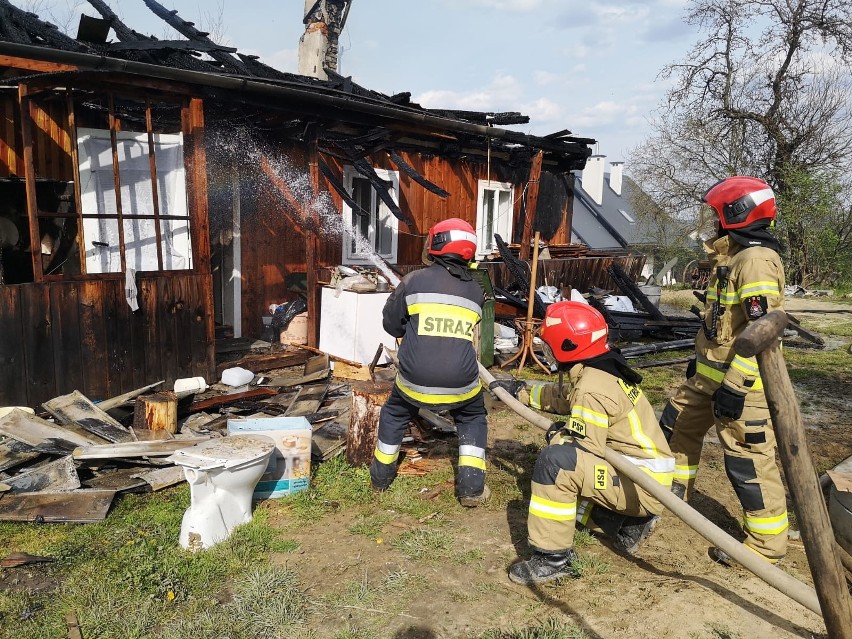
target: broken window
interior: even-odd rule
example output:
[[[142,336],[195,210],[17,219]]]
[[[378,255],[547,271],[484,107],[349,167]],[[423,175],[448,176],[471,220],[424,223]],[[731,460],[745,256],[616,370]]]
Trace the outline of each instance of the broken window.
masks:
[[[511,238],[513,209],[513,188],[511,184],[495,182],[488,180],[480,180],[478,187],[478,200],[476,225],[477,243],[477,257],[482,257],[497,249],[494,237],[497,233],[503,238]]]
[[[86,273],[121,272],[121,254],[123,249],[127,267],[140,271],[181,270],[192,268],[190,221],[187,207],[182,134],[153,134],[156,180],[156,195],[152,178],[152,164],[149,154],[148,134],[124,131],[116,131],[116,152],[119,171],[116,181],[113,170],[113,153],[109,130],[78,128],[78,147]],[[120,194],[120,215],[115,190],[117,181]]]
[[[344,185],[354,201],[358,203],[360,210],[355,210],[344,201],[343,208],[343,218],[346,223],[343,235],[343,262],[351,264],[372,263],[374,255],[378,255],[390,263],[396,263],[398,239],[398,220],[381,200],[367,178],[363,176],[352,167],[344,167]],[[385,183],[394,201],[398,203],[399,179],[398,172],[376,169],[377,174]]]

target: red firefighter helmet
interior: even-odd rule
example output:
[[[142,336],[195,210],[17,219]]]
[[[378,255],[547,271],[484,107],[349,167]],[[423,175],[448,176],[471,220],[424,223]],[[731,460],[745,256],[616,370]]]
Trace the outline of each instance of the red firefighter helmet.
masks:
[[[607,341],[608,329],[606,321],[600,312],[587,304],[575,301],[562,301],[550,305],[547,309],[540,333],[542,338],[551,349],[556,360],[561,363],[578,362],[601,355],[609,351]]]
[[[725,179],[712,186],[704,195],[702,199],[715,210],[719,218],[722,228],[727,230],[744,228],[752,225],[759,221],[764,220],[773,221],[776,216],[776,205],[774,193],[766,182],[758,178],[746,176],[734,176]]]
[[[430,255],[438,255],[455,254],[460,256],[465,260],[469,261],[473,259],[476,251],[477,241],[474,229],[468,222],[458,218],[450,218],[436,224],[430,229],[427,244],[427,250]]]

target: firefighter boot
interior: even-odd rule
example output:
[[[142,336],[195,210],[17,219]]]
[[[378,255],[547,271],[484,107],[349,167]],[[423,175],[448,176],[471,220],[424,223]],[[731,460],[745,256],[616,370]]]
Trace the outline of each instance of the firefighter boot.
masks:
[[[627,518],[626,516],[608,509],[602,506],[595,505],[592,510],[590,518],[605,534],[607,537],[615,542],[623,524]]]
[[[683,501],[685,496],[686,491],[686,487],[684,484],[677,482],[673,482],[671,486],[671,492],[677,497]]]
[[[644,517],[626,517],[618,533],[613,545],[615,549],[632,556],[636,553],[642,544],[652,533],[661,519],[659,516],[653,515]]]
[[[459,502],[463,507],[474,508],[487,502],[491,496],[491,492],[488,486],[486,484],[483,488],[483,492],[479,495],[473,496],[459,496]]]
[[[565,551],[554,553],[544,553],[536,551],[530,559],[517,563],[509,568],[509,579],[516,583],[528,586],[553,580],[563,577],[579,578],[581,575],[574,565],[578,558],[576,553],[572,548]]]

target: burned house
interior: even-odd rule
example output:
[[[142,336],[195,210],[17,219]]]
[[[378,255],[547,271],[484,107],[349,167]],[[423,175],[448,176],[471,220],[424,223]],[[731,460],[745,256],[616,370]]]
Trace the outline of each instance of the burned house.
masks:
[[[98,400],[156,381],[198,376],[214,379],[216,324],[233,326],[235,334],[259,336],[268,305],[307,295],[310,343],[315,346],[321,318],[320,287],[322,269],[340,264],[370,264],[373,252],[394,265],[419,265],[426,232],[434,222],[456,215],[478,227],[481,256],[493,252],[494,233],[528,248],[533,226],[544,225],[552,244],[570,244],[573,171],[583,167],[594,143],[565,131],[541,138],[502,128],[528,121],[518,113],[480,113],[423,109],[404,94],[389,96],[373,92],[330,72],[327,81],[281,72],[219,44],[153,0],[145,4],[184,38],[165,41],[133,31],[100,0],[88,0],[97,17],[83,16],[76,39],[34,16],[0,0],[0,365],[0,403],[36,406],[48,398],[77,389]],[[596,283],[611,256],[583,258],[581,266],[570,265],[574,287]],[[627,255],[623,266],[635,275],[642,262]]]

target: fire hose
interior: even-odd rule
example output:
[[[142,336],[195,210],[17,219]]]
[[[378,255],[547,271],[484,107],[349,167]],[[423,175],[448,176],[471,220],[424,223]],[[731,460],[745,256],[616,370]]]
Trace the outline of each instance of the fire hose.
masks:
[[[711,543],[722,550],[744,567],[771,586],[818,615],[823,616],[815,590],[770,563],[729,535],[649,476],[622,455],[607,448],[604,457],[621,475],[625,476],[654,497],[676,516]],[[533,425],[546,430],[551,426],[552,421],[523,404],[503,388],[496,387],[491,391],[518,415]],[[487,387],[496,380],[487,369],[479,363],[479,375]]]

